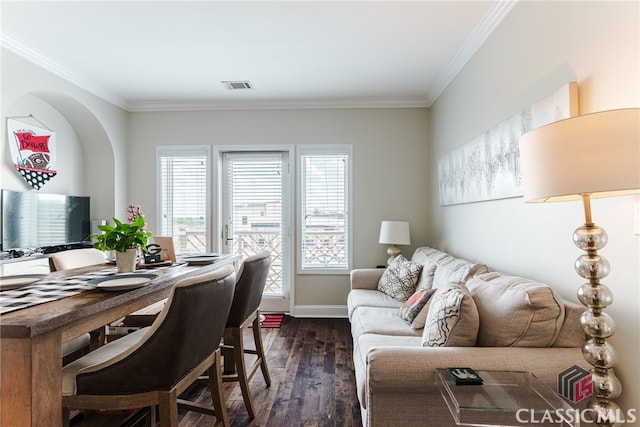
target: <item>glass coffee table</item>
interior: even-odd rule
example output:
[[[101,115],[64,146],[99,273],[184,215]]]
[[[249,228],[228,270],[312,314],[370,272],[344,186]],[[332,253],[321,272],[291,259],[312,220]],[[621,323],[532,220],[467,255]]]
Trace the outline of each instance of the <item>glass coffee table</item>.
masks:
[[[518,371],[476,371],[483,380],[483,385],[456,385],[445,369],[437,369],[436,378],[441,394],[449,409],[457,425],[470,426],[531,426],[580,427],[580,419],[575,410],[563,399],[531,373]]]

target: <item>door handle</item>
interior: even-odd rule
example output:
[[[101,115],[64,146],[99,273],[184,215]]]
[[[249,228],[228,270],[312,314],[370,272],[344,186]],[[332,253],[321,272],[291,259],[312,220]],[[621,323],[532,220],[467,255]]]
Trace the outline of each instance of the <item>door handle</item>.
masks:
[[[227,224],[225,224],[224,229],[224,237],[225,243],[227,246],[229,241],[233,241],[233,238],[230,238],[229,231],[229,225]]]

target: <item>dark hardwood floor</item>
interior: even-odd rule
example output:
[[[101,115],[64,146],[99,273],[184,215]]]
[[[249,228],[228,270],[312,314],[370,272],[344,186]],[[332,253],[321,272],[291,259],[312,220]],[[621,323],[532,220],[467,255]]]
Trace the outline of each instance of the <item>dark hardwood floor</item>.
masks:
[[[280,328],[262,329],[263,340],[272,382],[270,387],[266,388],[262,374],[258,371],[250,383],[257,417],[251,422],[247,416],[239,386],[231,382],[224,385],[228,411],[232,426],[272,426],[276,427],[295,426],[313,427],[318,426],[361,426],[361,421],[353,371],[352,354],[353,348],[348,319],[299,319],[286,317]],[[199,427],[212,426],[214,418],[192,412],[181,414],[180,427]],[[203,386],[193,390],[191,394],[209,402],[209,394]],[[249,334],[247,343],[252,341]]]
[[[235,383],[224,383],[226,404],[232,426],[315,427],[346,427],[362,425],[354,377],[352,357],[353,348],[348,319],[305,319],[286,317],[280,328],[261,329],[272,382],[270,388],[266,387],[260,370],[256,373],[250,384],[257,418],[249,421],[239,386]],[[208,427],[214,425],[215,418],[200,413],[179,411],[179,427]],[[187,391],[184,397],[211,405],[210,395],[205,385],[196,384]],[[252,344],[250,330],[246,337],[247,348]],[[83,423],[82,426],[88,425],[95,426],[105,424]]]

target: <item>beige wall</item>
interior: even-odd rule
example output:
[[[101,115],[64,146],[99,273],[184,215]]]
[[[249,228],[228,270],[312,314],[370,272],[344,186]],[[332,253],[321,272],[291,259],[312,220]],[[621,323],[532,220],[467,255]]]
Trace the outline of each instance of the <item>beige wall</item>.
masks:
[[[570,239],[574,229],[585,222],[581,203],[525,204],[522,198],[449,206],[439,206],[436,167],[438,158],[469,141],[491,127],[570,81],[577,81],[579,88],[580,114],[609,109],[640,106],[640,2],[538,2],[528,1],[518,3],[497,29],[447,89],[430,110],[431,122],[429,168],[430,243],[465,258],[482,261],[498,270],[539,280],[555,286],[564,297],[575,301],[576,290],[584,281],[573,271],[573,262],[581,254]],[[633,204],[640,199],[634,195],[619,198],[594,200],[592,204],[594,220],[609,233],[609,244],[600,252],[611,262],[612,272],[603,282],[612,288],[616,300],[608,311],[617,322],[617,332],[611,340],[619,351],[621,360],[616,370],[625,388],[620,403],[627,408],[639,407],[640,398],[640,376],[637,367],[637,356],[640,352],[640,236],[633,235]]]
[[[156,225],[154,166],[155,147],[164,145],[253,146],[323,144],[351,144],[353,148],[353,169],[354,267],[373,267],[386,261],[386,247],[377,243],[380,222],[385,219],[408,220],[411,224],[412,246],[403,249],[409,256],[414,248],[425,241],[428,231],[425,183],[429,177],[426,162],[427,109],[346,109],[207,111],[171,113],[131,113],[129,134],[131,166],[130,200],[143,206],[152,230]],[[296,306],[340,306],[341,312],[346,313],[346,298],[349,288],[348,275],[295,275],[294,280]]]

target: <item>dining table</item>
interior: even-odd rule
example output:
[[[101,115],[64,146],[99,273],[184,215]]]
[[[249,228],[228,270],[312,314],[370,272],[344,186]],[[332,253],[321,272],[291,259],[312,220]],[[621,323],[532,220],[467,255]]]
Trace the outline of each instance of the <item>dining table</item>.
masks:
[[[241,257],[237,255],[222,255],[213,262],[177,262],[168,266],[146,269],[139,272],[154,275],[146,285],[130,289],[94,287],[69,296],[3,313],[0,317],[0,425],[8,427],[23,426],[62,426],[62,344],[88,332],[95,331],[131,313],[167,298],[173,286],[181,279],[203,274],[230,263],[237,264]],[[102,264],[89,267],[53,272],[46,279],[62,281],[94,274],[113,274],[117,277],[114,265]]]

